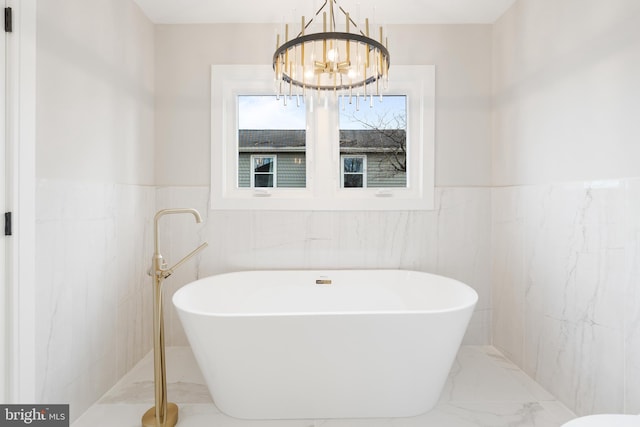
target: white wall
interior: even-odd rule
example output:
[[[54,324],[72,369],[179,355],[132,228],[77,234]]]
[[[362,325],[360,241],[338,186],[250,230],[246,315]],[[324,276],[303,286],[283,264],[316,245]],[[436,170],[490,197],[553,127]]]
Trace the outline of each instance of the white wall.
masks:
[[[150,231],[155,205],[154,168],[154,27],[130,0],[47,0],[38,2],[37,16],[36,221],[36,398],[38,402],[70,403],[73,420],[103,394],[151,348],[151,290],[146,272],[152,252]]]
[[[640,108],[640,3],[636,0],[519,0],[494,26],[493,53],[494,114],[492,239],[493,325],[493,343],[558,398],[579,414],[602,412],[640,412],[640,270],[640,122],[637,118]]]
[[[275,27],[268,25],[157,25],[156,30],[156,111],[158,207],[194,206],[207,216],[205,225],[197,226],[188,220],[168,219],[163,227],[169,260],[176,260],[206,239],[211,245],[195,262],[184,267],[166,282],[168,294],[197,277],[234,270],[290,268],[405,268],[440,273],[465,281],[479,291],[480,300],[466,339],[467,343],[489,344],[490,340],[491,297],[489,287],[490,262],[491,98],[491,25],[430,25],[389,27],[393,64],[436,64],[436,210],[425,212],[301,212],[210,211],[208,201],[210,174],[210,64],[269,64],[275,43]],[[187,344],[179,323],[172,310],[169,314],[169,344]]]
[[[37,41],[37,129],[39,138],[37,145],[37,178],[42,179],[65,179],[143,185],[154,185],[154,27],[131,1],[123,0],[54,0],[38,2]]]
[[[156,136],[157,140],[156,169],[157,184],[161,186],[195,186],[210,185],[210,65],[215,64],[270,64],[275,44],[275,26],[267,25],[156,25]],[[436,186],[489,186],[491,179],[491,121],[491,25],[413,25],[409,26],[390,26],[389,33],[392,55],[392,65],[427,64],[436,66]]]
[[[493,181],[495,185],[539,184],[568,181],[640,177],[640,145],[637,138],[640,133],[640,121],[636,119],[640,106],[640,53],[638,47],[640,28],[637,24],[640,3],[635,0],[602,1],[598,0],[520,0],[494,26],[494,103],[495,107],[493,161]]]

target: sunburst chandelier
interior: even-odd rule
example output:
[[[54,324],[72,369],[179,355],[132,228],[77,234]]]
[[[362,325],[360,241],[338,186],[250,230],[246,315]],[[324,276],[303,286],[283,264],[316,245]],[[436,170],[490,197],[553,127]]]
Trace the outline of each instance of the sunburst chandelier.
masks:
[[[379,26],[379,42],[369,36],[369,18],[365,19],[364,28],[360,28],[348,13],[334,0],[325,0],[323,4],[308,22],[302,15],[300,30],[294,38],[289,39],[290,29],[288,23],[284,28],[284,37],[277,35],[276,48],[273,58],[273,67],[275,74],[277,95],[286,97],[306,95],[308,90],[323,91],[331,91],[352,97],[380,95],[387,88],[390,63],[388,42],[383,33],[383,28]],[[312,32],[319,24],[316,20],[322,13],[322,31]],[[344,32],[338,31],[338,25],[344,28]],[[336,10],[342,14],[337,16]]]

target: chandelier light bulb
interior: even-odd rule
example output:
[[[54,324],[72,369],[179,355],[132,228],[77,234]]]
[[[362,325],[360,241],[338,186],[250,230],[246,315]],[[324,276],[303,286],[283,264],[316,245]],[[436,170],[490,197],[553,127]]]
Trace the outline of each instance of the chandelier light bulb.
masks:
[[[338,58],[338,53],[336,49],[329,49],[327,53],[327,58],[329,62],[336,62]]]

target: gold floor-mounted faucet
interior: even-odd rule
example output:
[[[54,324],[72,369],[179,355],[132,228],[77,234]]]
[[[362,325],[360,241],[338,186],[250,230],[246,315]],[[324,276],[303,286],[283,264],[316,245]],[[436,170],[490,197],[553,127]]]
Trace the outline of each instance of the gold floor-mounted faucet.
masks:
[[[168,277],[180,266],[208,245],[206,241],[184,257],[169,269],[159,250],[159,220],[163,215],[189,213],[195,217],[196,223],[201,223],[202,219],[198,211],[191,208],[178,208],[176,209],[164,209],[157,212],[154,218],[154,252],[152,260],[152,266],[149,273],[153,277],[154,317],[153,331],[154,335],[154,372],[155,394],[155,406],[146,411],[142,418],[142,427],[174,427],[178,420],[178,406],[174,403],[167,403],[167,393],[164,336],[163,304],[162,281]]]

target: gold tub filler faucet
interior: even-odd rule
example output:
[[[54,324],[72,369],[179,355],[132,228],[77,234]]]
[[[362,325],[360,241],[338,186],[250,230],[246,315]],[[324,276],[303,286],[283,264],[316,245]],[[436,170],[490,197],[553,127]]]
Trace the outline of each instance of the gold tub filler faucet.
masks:
[[[170,214],[191,214],[195,217],[196,223],[201,223],[202,219],[199,212],[195,209],[189,208],[176,208],[174,209],[164,209],[157,212],[154,218],[154,252],[152,260],[152,266],[149,272],[153,279],[154,312],[153,310],[154,359],[155,406],[146,411],[142,418],[142,427],[174,427],[178,420],[178,406],[174,403],[167,403],[167,393],[164,336],[163,303],[162,282],[184,263],[208,245],[206,241],[184,257],[169,269],[159,250],[159,220],[162,216]]]

